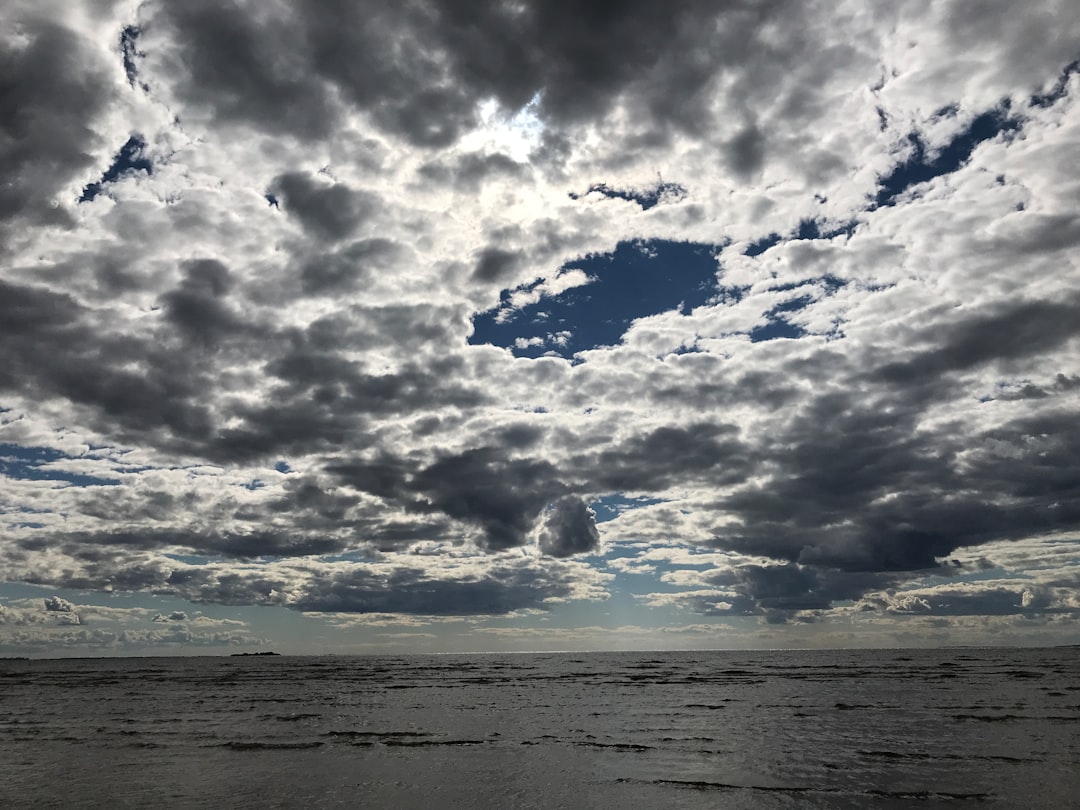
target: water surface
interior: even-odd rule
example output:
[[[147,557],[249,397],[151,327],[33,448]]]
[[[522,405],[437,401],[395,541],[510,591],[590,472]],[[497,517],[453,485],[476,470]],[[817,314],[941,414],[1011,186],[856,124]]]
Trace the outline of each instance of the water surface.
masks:
[[[1080,793],[1080,648],[769,652],[591,653],[365,657],[230,657],[0,661],[0,807],[168,807],[717,808],[1071,807]]]

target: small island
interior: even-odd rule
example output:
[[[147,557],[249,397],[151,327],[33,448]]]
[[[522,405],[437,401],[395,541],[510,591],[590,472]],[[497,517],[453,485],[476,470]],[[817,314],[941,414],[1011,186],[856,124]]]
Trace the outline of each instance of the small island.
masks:
[[[250,652],[234,653],[230,657],[264,656],[276,656],[280,654],[272,651],[263,651],[261,652]]]

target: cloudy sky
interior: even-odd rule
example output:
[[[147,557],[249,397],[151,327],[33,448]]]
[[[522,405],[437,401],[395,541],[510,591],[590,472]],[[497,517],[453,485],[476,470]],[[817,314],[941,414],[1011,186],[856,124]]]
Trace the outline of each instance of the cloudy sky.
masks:
[[[264,648],[295,652],[1067,643],[1080,641],[1080,23],[1073,0],[870,3],[799,0],[312,0],[272,3],[236,0],[3,0],[0,56],[0,653],[40,655],[219,652]]]

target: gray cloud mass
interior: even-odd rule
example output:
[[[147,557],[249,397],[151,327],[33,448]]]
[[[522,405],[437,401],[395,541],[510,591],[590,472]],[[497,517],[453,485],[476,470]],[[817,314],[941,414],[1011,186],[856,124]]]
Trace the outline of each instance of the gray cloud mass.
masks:
[[[774,625],[864,613],[880,616],[1079,616],[1074,559],[1043,564],[1036,549],[1080,533],[1080,270],[1075,257],[1080,74],[1061,71],[1080,54],[1080,27],[1068,2],[986,7],[947,1],[840,11],[828,3],[486,1],[256,3],[250,0],[38,5],[19,0],[0,41],[0,582],[64,589],[150,592],[201,604],[282,606],[305,613],[512,617],[629,593],[657,609],[687,609],[718,621],[749,616]],[[636,286],[581,271],[626,244],[655,259],[660,241],[709,246],[717,265],[669,312],[641,306],[680,276],[660,263]],[[622,335],[566,359],[468,342],[483,312],[512,323],[527,316],[548,347],[598,335],[603,324],[630,323]],[[153,171],[114,171],[100,194],[81,197],[136,132]],[[139,619],[178,633],[197,614],[167,607]],[[86,609],[55,595],[43,609],[76,625]],[[645,206],[631,192],[585,193],[585,189],[679,189]],[[42,624],[40,603],[0,624]],[[1026,569],[1000,566],[1006,548],[1024,549]],[[663,581],[669,590],[647,594],[630,573]]]

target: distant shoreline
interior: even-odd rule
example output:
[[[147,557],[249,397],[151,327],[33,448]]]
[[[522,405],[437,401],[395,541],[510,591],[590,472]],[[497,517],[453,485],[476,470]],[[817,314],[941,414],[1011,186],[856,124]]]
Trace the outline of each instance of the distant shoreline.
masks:
[[[328,657],[352,658],[404,657],[451,657],[517,655],[647,654],[652,655],[710,653],[749,654],[763,653],[886,652],[903,653],[996,650],[1034,651],[1039,650],[1079,650],[1080,644],[1026,646],[1006,645],[954,645],[933,647],[823,648],[723,649],[643,650],[505,650],[434,652],[359,652],[283,653],[268,651],[223,654],[191,653],[119,655],[90,655],[60,656],[54,655],[0,656],[0,664],[7,662],[102,660],[251,657],[323,658]]]
[[[263,651],[261,652],[250,652],[234,653],[229,656],[231,657],[263,656],[278,656],[279,653],[271,651]]]

